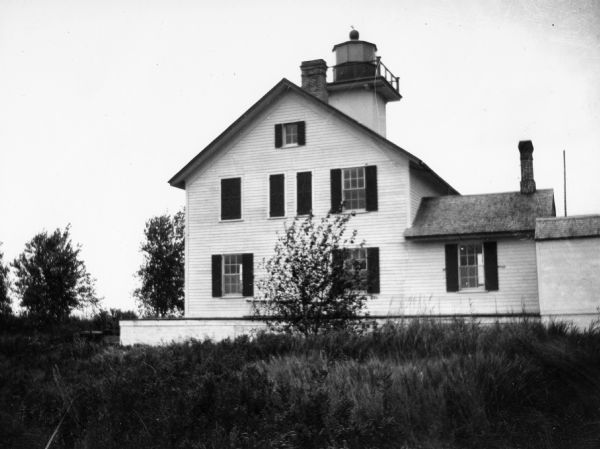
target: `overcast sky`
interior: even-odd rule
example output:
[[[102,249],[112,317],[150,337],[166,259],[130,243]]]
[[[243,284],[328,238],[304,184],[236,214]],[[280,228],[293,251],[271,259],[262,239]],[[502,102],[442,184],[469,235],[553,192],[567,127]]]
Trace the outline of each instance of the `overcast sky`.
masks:
[[[284,76],[300,85],[300,61],[321,58],[333,65],[332,45],[345,41],[352,26],[359,30],[361,39],[375,43],[384,64],[400,78],[401,102],[388,104],[388,138],[423,160],[462,194],[518,190],[520,175],[517,141],[531,138],[534,145],[534,171],[538,188],[554,188],[558,214],[563,213],[562,150],[567,150],[568,214],[600,213],[600,1],[421,1],[238,1],[58,0],[0,1],[0,239],[6,262],[16,257],[36,233],[72,224],[72,239],[82,245],[82,254],[106,307],[135,308],[132,293],[137,284],[134,274],[142,260],[139,252],[145,222],[152,216],[181,209],[185,200],[184,191],[170,187],[166,181]]]

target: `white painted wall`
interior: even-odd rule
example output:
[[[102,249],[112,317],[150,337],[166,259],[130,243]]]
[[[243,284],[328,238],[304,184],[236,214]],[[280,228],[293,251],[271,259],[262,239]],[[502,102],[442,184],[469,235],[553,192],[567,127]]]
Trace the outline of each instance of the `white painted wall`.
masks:
[[[497,241],[499,291],[447,292],[445,272],[445,242],[415,242],[409,241],[401,244],[396,253],[397,260],[396,264],[400,287],[396,296],[391,296],[387,310],[384,304],[380,304],[379,313],[400,314],[501,314],[539,313],[535,243],[531,240],[502,239]]]
[[[120,321],[120,343],[124,345],[145,344],[157,346],[172,343],[180,343],[189,339],[201,340],[210,339],[218,341],[251,333],[265,328],[264,324],[248,320],[184,320],[175,319],[171,320],[134,320]]]
[[[330,208],[330,169],[368,165],[377,165],[379,211],[359,214],[350,221],[350,229],[359,229],[359,239],[364,239],[368,246],[380,247],[380,260],[382,291],[377,302],[387,303],[401,287],[401,278],[393,267],[397,260],[409,209],[408,161],[406,156],[382,147],[369,137],[290,91],[275,103],[269,111],[255,121],[252,128],[241,133],[229,148],[217,154],[186,182],[187,206],[186,251],[186,317],[242,317],[250,313],[250,302],[243,298],[211,298],[211,254],[250,252],[254,254],[256,279],[262,274],[258,266],[262,259],[272,255],[277,233],[283,231],[286,220],[291,221],[295,215],[296,173],[300,171],[313,171],[313,208],[316,216],[325,216]],[[242,221],[220,222],[220,178],[242,176]],[[306,121],[306,146],[275,149],[274,144],[274,124],[301,120]],[[268,176],[277,173],[286,174],[286,195],[287,219],[268,219]]]
[[[409,220],[406,227],[411,227],[419,207],[422,198],[425,197],[440,196],[445,194],[446,190],[441,188],[439,185],[433,185],[430,181],[421,171],[411,168],[410,171],[410,213],[408,214]]]
[[[543,318],[571,321],[580,326],[588,326],[592,321],[600,319],[600,237],[595,237],[570,239],[536,241],[538,265],[540,312]]]
[[[366,89],[360,89],[333,91],[329,93],[329,104],[381,135],[386,137],[386,101],[379,95],[374,90],[365,88]]]

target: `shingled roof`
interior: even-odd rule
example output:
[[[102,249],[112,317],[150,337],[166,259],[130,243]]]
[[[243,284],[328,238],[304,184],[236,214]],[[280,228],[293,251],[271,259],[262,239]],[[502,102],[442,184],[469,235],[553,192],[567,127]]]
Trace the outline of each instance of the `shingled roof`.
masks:
[[[536,240],[547,240],[572,238],[593,237],[600,237],[600,215],[583,215],[576,216],[538,219],[536,222],[535,235]]]
[[[555,211],[553,189],[544,189],[531,194],[523,194],[519,192],[511,192],[460,196],[456,195],[423,198],[412,226],[406,230],[404,234],[407,239],[461,237],[465,236],[495,234],[524,234],[533,237],[536,226],[536,218],[543,217],[555,217]]]

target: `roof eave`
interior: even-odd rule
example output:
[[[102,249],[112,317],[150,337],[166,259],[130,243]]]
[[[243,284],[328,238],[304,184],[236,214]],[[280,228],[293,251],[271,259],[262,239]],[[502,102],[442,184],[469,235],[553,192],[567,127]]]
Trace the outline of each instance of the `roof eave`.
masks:
[[[438,234],[416,235],[405,234],[404,238],[409,241],[446,241],[450,240],[457,241],[463,241],[477,239],[504,238],[518,238],[533,239],[535,234],[534,230],[519,230],[515,231],[501,231],[483,232]]]

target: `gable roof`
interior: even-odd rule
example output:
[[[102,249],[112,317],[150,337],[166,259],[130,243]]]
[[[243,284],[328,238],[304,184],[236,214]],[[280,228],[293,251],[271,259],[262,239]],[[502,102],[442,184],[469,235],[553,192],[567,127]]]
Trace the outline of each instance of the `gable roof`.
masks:
[[[579,216],[549,218],[540,218],[536,220],[535,236],[536,240],[547,240],[590,237],[600,237],[600,215],[581,215]]]
[[[422,199],[412,226],[406,230],[404,234],[407,239],[451,237],[457,237],[492,234],[524,234],[532,236],[536,227],[536,217],[555,217],[555,211],[553,189],[536,190],[533,194],[523,194],[519,192],[509,192],[460,196],[456,195],[437,197],[427,197]]]
[[[292,91],[319,107],[324,108],[326,112],[335,116],[358,129],[380,143],[395,151],[400,153],[408,158],[410,162],[427,172],[447,189],[448,194],[459,194],[456,190],[438,175],[422,161],[410,153],[336,108],[322,101],[299,87],[287,79],[283,78],[268,92],[245,112],[169,180],[169,184],[174,187],[185,189],[185,179],[200,167],[214,154],[222,148],[240,131],[262,112],[275,102],[285,92]]]

